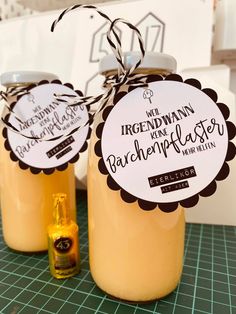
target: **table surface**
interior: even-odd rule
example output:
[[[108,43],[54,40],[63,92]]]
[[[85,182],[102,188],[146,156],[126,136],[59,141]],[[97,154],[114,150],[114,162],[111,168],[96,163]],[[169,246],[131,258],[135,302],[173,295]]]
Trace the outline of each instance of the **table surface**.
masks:
[[[16,253],[7,248],[3,241],[2,233],[0,229],[0,313],[16,314],[21,313],[33,314],[38,313],[60,313],[71,314],[75,313],[88,314],[96,313],[103,314],[147,314],[155,313],[168,314],[172,313],[179,314],[198,314],[202,313],[225,314],[236,314],[236,227],[195,224],[187,224],[186,234],[185,257],[182,279],[176,290],[171,294],[162,300],[143,305],[129,304],[111,299],[95,286],[90,274],[88,259],[87,218],[86,196],[85,192],[80,192],[78,196],[79,201],[78,210],[78,218],[80,231],[81,272],[77,276],[64,280],[57,280],[50,276],[48,265],[48,254],[38,254],[27,255]]]

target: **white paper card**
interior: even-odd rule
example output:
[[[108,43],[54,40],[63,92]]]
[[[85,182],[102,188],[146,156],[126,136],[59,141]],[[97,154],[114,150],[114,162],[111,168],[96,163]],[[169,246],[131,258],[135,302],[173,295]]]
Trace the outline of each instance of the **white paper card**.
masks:
[[[54,83],[50,83],[36,86],[30,89],[28,94],[23,95],[16,103],[12,105],[14,112],[7,120],[19,132],[14,132],[10,129],[6,127],[7,147],[12,153],[15,159],[19,160],[31,168],[36,168],[44,170],[59,167],[74,159],[83,146],[87,139],[89,127],[88,121],[88,112],[85,106],[70,106],[55,99],[55,94],[65,94],[79,96],[76,92],[70,88],[64,85]],[[85,126],[79,130],[72,133],[72,131],[81,126]],[[57,140],[50,140],[57,138]]]

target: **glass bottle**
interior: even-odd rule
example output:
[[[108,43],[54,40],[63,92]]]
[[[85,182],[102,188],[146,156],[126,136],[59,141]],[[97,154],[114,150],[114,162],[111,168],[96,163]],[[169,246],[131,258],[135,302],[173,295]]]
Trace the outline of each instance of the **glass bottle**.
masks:
[[[55,278],[60,279],[71,277],[79,272],[79,266],[80,268],[79,259],[80,261],[79,255],[78,232],[79,230],[78,225],[71,219],[69,211],[66,206],[66,194],[62,193],[54,194],[54,204],[53,219],[53,223],[48,226],[48,242],[49,264],[51,273]]]
[[[12,161],[9,156],[9,152],[4,147],[4,139],[2,135],[2,130],[4,126],[0,121],[0,195],[3,235],[5,243],[12,249],[25,252],[35,252],[44,251],[48,249],[47,234],[47,227],[52,221],[51,198],[52,194],[62,191],[68,195],[68,203],[72,218],[76,220],[75,184],[74,165],[69,165],[67,169],[63,171],[56,171],[50,175],[42,173],[36,175],[31,173],[29,169],[23,170],[19,167],[17,162]],[[1,84],[7,88],[7,92],[11,88],[23,89],[33,83],[36,83],[42,80],[52,81],[58,78],[54,74],[42,72],[25,71],[21,72],[8,72],[1,75]],[[8,104],[17,99],[16,96],[9,95],[8,100]]]
[[[146,302],[164,297],[176,288],[181,276],[183,264],[185,225],[184,209],[180,207],[173,212],[169,213],[162,212],[159,208],[149,211],[145,211],[140,208],[137,202],[129,204],[124,202],[117,191],[112,191],[107,185],[107,177],[100,173],[98,169],[98,158],[94,152],[94,146],[97,141],[96,132],[96,126],[102,121],[101,113],[97,115],[90,142],[88,173],[88,211],[89,233],[89,258],[91,273],[94,280],[99,287],[108,294],[120,299],[138,302]],[[167,75],[176,70],[176,60],[169,55],[156,53],[147,53],[142,63],[135,73]],[[107,77],[116,73],[117,63],[113,56],[107,56],[100,61],[100,72]],[[139,55],[133,52],[125,54],[124,59],[126,67],[130,67],[138,61]],[[107,105],[110,105],[110,100]]]

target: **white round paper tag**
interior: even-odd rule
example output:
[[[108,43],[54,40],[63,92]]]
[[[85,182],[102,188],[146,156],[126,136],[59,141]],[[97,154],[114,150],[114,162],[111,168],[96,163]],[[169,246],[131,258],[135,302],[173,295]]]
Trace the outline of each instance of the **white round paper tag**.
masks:
[[[101,139],[101,152],[103,163],[100,163],[100,169],[103,173],[107,172],[114,182],[126,193],[138,199],[157,204],[164,203],[174,203],[189,199],[203,190],[213,182],[223,166],[227,155],[229,139],[226,121],[221,111],[214,101],[205,93],[196,87],[177,81],[164,80],[150,83],[147,88],[137,88],[123,96],[109,112],[102,130]],[[102,169],[104,165],[106,170]]]
[[[55,100],[55,94],[63,94],[79,96],[74,90],[65,85],[54,83],[49,83],[36,86],[30,89],[29,94],[24,95],[14,104],[14,114],[9,115],[8,122],[22,134],[7,129],[7,136],[8,146],[13,154],[13,158],[22,161],[18,164],[28,165],[31,169],[39,169],[44,170],[63,167],[68,162],[73,160],[76,161],[76,157],[84,146],[88,137],[89,125],[85,125],[88,121],[89,117],[87,108],[83,106],[68,106],[66,103]],[[80,126],[84,126],[76,132],[71,132]],[[56,140],[47,141],[47,139],[59,138]]]

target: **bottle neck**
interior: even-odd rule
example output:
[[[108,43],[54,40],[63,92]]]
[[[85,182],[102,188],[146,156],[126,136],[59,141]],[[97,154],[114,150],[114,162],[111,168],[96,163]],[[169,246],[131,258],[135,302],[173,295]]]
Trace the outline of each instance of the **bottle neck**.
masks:
[[[159,75],[166,76],[172,73],[169,70],[156,68],[137,68],[131,73],[136,74],[141,74],[148,75],[146,74]],[[118,74],[117,69],[115,70],[116,69],[108,71],[101,73],[101,74],[105,76],[112,76]]]
[[[165,77],[166,76],[172,73],[168,70],[156,68],[136,68],[132,74],[136,74],[151,75],[160,75]],[[110,82],[113,77],[118,74],[117,70],[112,70],[101,73],[101,74],[105,76],[105,80],[103,84],[104,89],[105,88],[109,88],[110,86],[110,84],[106,82]]]
[[[15,101],[17,100],[17,96],[23,94],[28,86],[29,86],[34,83],[10,83],[5,85],[6,89],[5,93],[7,98],[7,102],[10,104]]]
[[[57,193],[59,194],[54,195],[54,224],[59,225],[65,225],[69,223],[70,221],[69,211],[67,210],[66,203],[66,195],[62,193]]]

